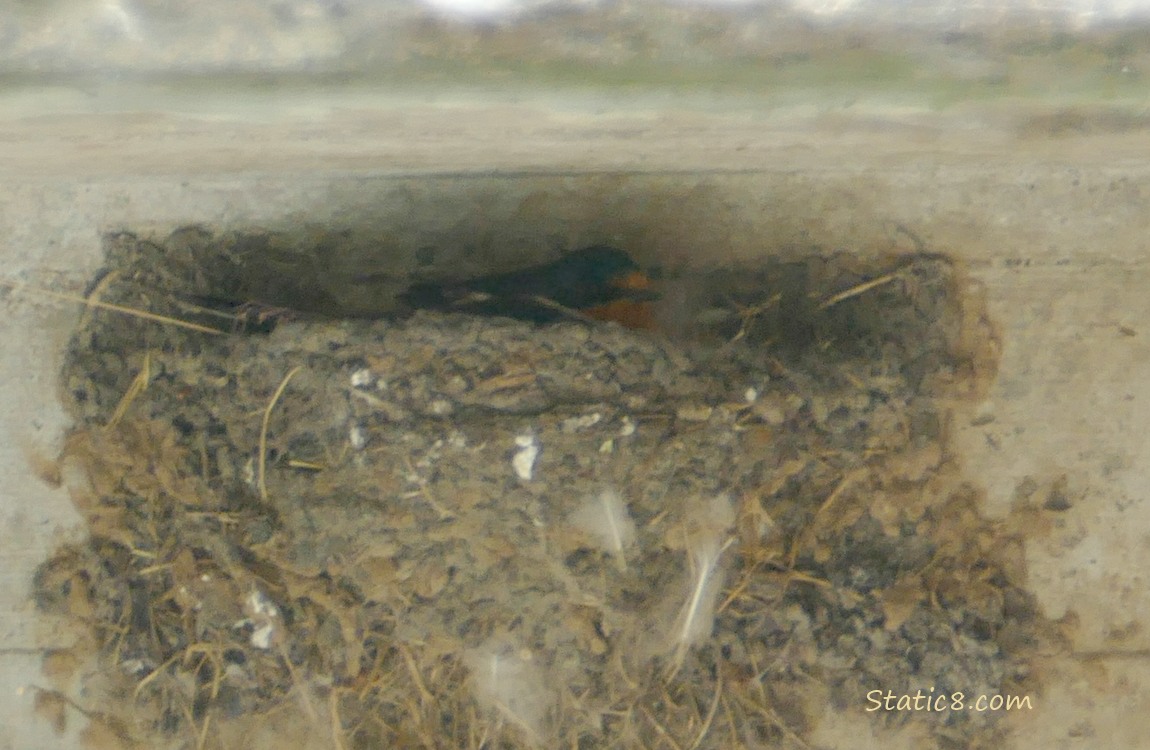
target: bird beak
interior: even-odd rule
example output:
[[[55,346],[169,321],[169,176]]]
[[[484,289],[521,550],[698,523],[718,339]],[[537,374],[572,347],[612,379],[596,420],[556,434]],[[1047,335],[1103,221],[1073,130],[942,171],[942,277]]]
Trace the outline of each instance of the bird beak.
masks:
[[[652,282],[649,276],[645,273],[641,271],[633,271],[612,281],[612,285],[620,289],[633,290],[646,290],[651,288]]]
[[[653,282],[647,274],[641,271],[634,271],[611,281],[611,286],[624,292],[623,298],[633,301],[656,301],[662,296],[653,289]]]

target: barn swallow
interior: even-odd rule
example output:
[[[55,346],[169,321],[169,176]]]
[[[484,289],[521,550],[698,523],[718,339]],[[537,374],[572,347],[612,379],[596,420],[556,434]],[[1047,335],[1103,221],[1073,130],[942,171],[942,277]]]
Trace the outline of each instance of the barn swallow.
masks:
[[[596,245],[571,252],[550,263],[510,272],[490,275],[457,282],[423,282],[412,285],[399,299],[410,308],[464,312],[480,315],[508,317],[540,323],[580,317],[601,320],[612,320],[629,327],[649,329],[655,327],[651,304],[658,296],[652,289],[652,280],[626,252],[609,246]]]

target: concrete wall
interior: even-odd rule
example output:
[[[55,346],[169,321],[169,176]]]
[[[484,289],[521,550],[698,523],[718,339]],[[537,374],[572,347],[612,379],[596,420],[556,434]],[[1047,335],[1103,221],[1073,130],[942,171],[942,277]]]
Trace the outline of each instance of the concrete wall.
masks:
[[[986,489],[986,513],[1002,517],[1019,494],[1064,492],[1072,506],[1027,543],[1029,575],[1046,615],[1065,619],[1075,653],[1042,665],[1044,690],[1032,712],[1009,717],[1021,747],[1136,747],[1150,727],[1150,592],[1144,571],[1150,566],[1150,327],[1150,141],[1138,120],[1114,119],[1110,106],[998,101],[937,111],[874,106],[861,111],[802,106],[779,109],[737,98],[570,95],[540,89],[478,98],[446,87],[431,97],[387,90],[346,92],[301,88],[276,98],[217,95],[209,101],[167,89],[102,83],[92,96],[72,88],[8,92],[0,121],[0,255],[4,281],[77,293],[100,263],[101,233],[118,228],[164,232],[187,222],[225,228],[345,223],[391,233],[391,249],[402,256],[418,236],[484,212],[488,228],[535,211],[541,232],[569,238],[584,230],[617,235],[650,261],[720,262],[813,245],[867,252],[914,249],[917,240],[962,262],[982,289],[1002,346],[999,373],[984,401],[969,406],[956,426],[955,451],[970,479]],[[65,342],[80,310],[25,291],[0,289],[0,556],[0,748],[48,747],[61,742],[30,712],[42,655],[72,636],[36,616],[27,599],[31,571],[60,541],[79,533],[67,496],[38,480],[29,453],[52,454],[64,423],[55,383]],[[859,737],[897,744],[869,715],[849,712],[827,718],[816,737],[826,747],[861,747]]]

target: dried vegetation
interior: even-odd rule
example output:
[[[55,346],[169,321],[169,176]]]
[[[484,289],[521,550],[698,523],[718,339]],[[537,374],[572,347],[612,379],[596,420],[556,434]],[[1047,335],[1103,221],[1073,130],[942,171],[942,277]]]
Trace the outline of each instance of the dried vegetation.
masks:
[[[961,480],[946,445],[954,408],[993,376],[994,343],[978,308],[945,258],[921,255],[865,262],[846,256],[815,256],[699,276],[687,295],[697,325],[673,340],[577,320],[548,326],[438,314],[371,321],[242,313],[245,330],[219,335],[94,309],[75,334],[63,379],[77,419],[57,469],[87,521],[89,535],[42,565],[35,586],[40,608],[80,622],[102,669],[86,677],[85,702],[48,690],[44,700],[58,716],[82,710],[112,745],[189,747],[477,748],[804,748],[826,710],[861,712],[868,689],[1017,693],[1027,685],[1029,656],[1043,626],[1026,591],[1018,541],[977,514],[977,489]],[[98,289],[102,301],[229,329],[231,323],[189,302],[212,279],[189,275],[231,240],[199,232],[192,257],[186,233],[161,242],[118,234],[108,239],[115,278]],[[966,713],[872,717],[860,721],[925,721],[938,746],[994,745],[996,716]]]

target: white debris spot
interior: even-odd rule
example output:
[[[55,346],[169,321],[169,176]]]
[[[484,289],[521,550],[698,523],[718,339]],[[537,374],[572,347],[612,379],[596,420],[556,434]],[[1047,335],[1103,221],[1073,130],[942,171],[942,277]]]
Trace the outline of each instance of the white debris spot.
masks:
[[[748,387],[744,393],[744,401],[749,404],[753,404],[759,397],[759,393],[757,389],[753,387]]]
[[[203,603],[186,585],[181,585],[175,590],[174,599],[183,610],[202,611]]]
[[[255,588],[245,602],[245,610],[251,618],[259,617],[270,618],[275,618],[279,616],[278,607],[261,591]]]
[[[614,452],[615,446],[615,442],[614,438],[608,438],[601,443],[599,447],[599,454],[609,454]]]
[[[440,398],[430,401],[429,408],[432,415],[441,417],[450,415],[453,411],[453,406],[451,402],[446,399]]]
[[[273,642],[280,612],[275,604],[261,591],[256,589],[249,595],[244,604],[245,613],[249,616],[237,625],[251,624],[255,627],[249,639],[252,646],[264,650],[269,649]]]
[[[466,379],[459,375],[455,375],[448,380],[444,387],[444,390],[454,395],[457,395],[465,392],[469,389],[470,385]]]
[[[571,417],[563,420],[560,424],[560,429],[565,433],[572,433],[593,426],[601,421],[602,415],[598,412],[575,417]]]
[[[637,426],[635,422],[628,416],[623,416],[621,420],[622,423],[618,433],[620,437],[628,437],[632,435],[636,432]]]
[[[525,433],[516,437],[515,442],[517,449],[512,459],[512,466],[517,476],[524,481],[529,481],[533,478],[534,467],[540,448],[539,441],[533,434]]]
[[[359,424],[353,424],[349,431],[349,442],[355,450],[361,450],[366,446],[367,438],[363,430]]]
[[[254,459],[249,458],[242,467],[242,479],[250,488],[255,489],[257,488],[255,465]]]
[[[270,649],[275,630],[274,624],[270,622],[266,622],[255,629],[250,636],[250,644],[254,647],[263,650]]]
[[[367,368],[362,368],[355,371],[351,374],[350,380],[352,387],[361,388],[371,386],[374,379],[372,372]]]
[[[152,665],[139,658],[131,658],[122,662],[120,666],[121,670],[126,674],[134,676],[146,674],[152,670]]]

